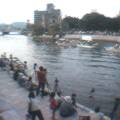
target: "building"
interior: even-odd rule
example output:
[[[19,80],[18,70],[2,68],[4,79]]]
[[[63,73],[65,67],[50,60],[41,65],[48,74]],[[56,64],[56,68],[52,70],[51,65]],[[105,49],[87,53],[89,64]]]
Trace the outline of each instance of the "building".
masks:
[[[49,3],[51,4],[47,4],[47,8],[46,11],[37,11],[39,10],[34,11],[34,24],[40,25],[44,27],[45,28],[46,28],[52,25],[57,24],[61,24],[61,13],[60,9],[55,9],[53,4]]]
[[[120,17],[120,9],[119,12],[117,16],[118,17]]]

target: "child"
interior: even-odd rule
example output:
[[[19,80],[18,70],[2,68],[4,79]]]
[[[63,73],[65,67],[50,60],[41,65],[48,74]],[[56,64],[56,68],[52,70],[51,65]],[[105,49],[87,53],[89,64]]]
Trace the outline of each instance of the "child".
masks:
[[[52,110],[52,120],[55,120],[55,113],[58,107],[58,104],[56,100],[55,99],[55,93],[53,91],[50,95],[50,107]]]

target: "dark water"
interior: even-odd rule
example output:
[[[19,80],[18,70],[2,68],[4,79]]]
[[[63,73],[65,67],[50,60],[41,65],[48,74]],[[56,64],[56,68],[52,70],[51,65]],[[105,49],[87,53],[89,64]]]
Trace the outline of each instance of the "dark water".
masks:
[[[37,63],[40,65],[42,65],[47,68],[48,72],[48,81],[49,79],[51,86],[56,76],[60,81],[60,85],[63,90],[64,95],[69,95],[74,92],[77,94],[78,99],[80,103],[89,107],[93,108],[98,105],[101,106],[101,111],[105,112],[107,114],[110,112],[113,106],[114,98],[118,96],[120,96],[120,57],[119,53],[112,53],[104,50],[102,46],[108,46],[112,44],[113,43],[100,43],[100,46],[96,49],[74,48],[60,48],[54,44],[53,43],[46,45],[47,44],[32,41],[31,39],[24,36],[16,35],[10,35],[6,36],[1,36],[0,39],[0,53],[7,52],[9,56],[10,52],[11,53],[15,56],[19,57],[22,61],[27,60],[30,68],[32,68],[33,63]],[[90,90],[94,87],[96,89],[95,94],[95,101],[90,100],[89,95]]]

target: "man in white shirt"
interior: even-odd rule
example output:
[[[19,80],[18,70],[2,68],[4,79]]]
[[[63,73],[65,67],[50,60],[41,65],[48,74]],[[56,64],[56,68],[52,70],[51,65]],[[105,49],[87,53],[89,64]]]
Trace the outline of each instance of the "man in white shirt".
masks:
[[[30,92],[29,97],[30,98],[28,106],[28,111],[31,115],[32,116],[32,120],[35,120],[36,116],[40,119],[38,120],[44,120],[43,116],[40,109],[38,105],[39,105],[39,103],[37,99],[36,100],[34,92]]]

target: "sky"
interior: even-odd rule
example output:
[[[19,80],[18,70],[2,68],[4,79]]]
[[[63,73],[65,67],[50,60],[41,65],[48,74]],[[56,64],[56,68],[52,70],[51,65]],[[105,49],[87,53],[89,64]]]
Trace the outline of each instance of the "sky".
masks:
[[[6,23],[8,24],[14,22],[25,22],[29,19],[32,24],[34,20],[34,10],[45,10],[46,8],[46,4],[49,3],[53,3],[56,9],[61,9],[62,15],[62,17],[69,16],[71,16],[81,18],[87,13],[89,13],[95,10],[96,11],[99,13],[103,14],[108,17],[114,17],[119,14],[120,8],[120,0],[0,0],[0,23]]]

